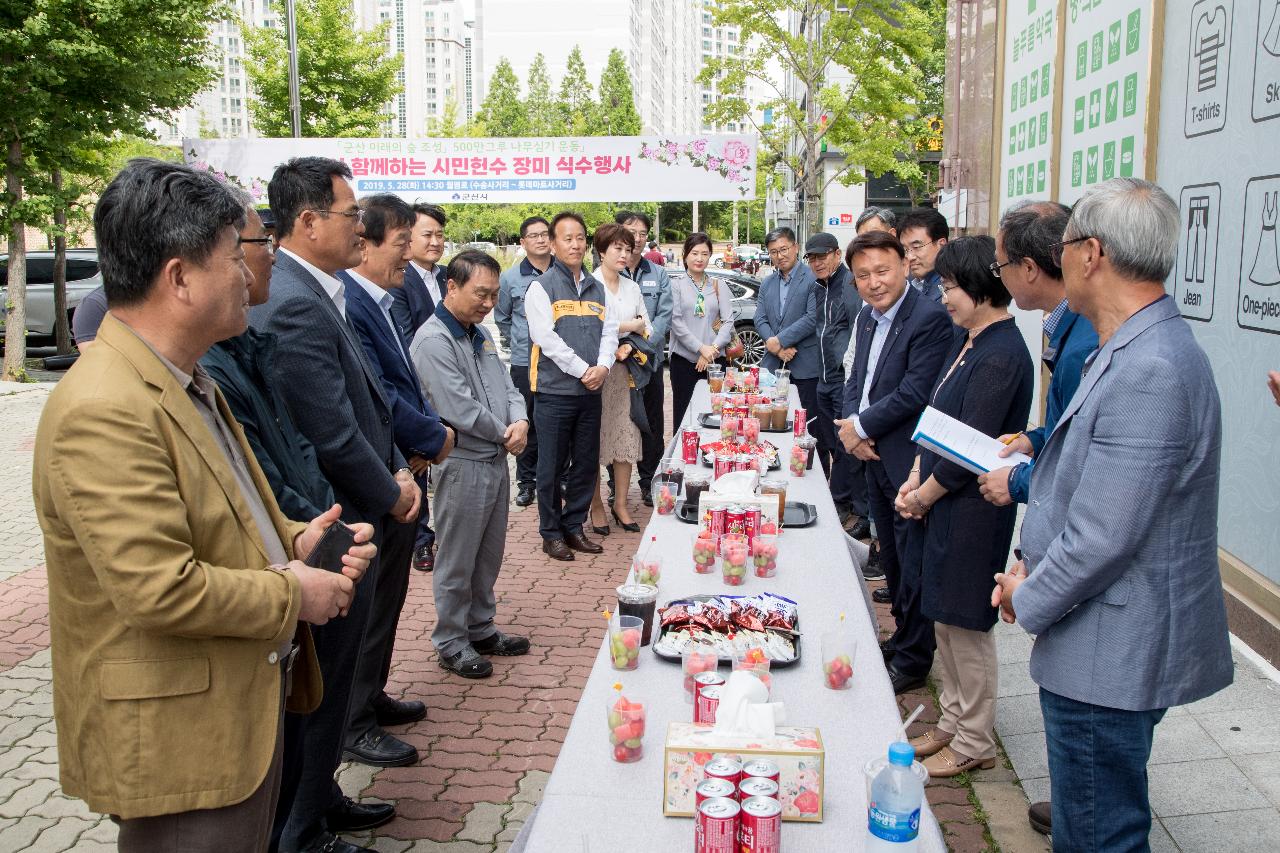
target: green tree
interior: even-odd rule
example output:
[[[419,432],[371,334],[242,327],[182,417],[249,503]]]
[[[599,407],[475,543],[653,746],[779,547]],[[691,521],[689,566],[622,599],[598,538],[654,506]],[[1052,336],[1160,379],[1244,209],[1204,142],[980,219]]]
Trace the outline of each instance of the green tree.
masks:
[[[320,137],[352,137],[381,135],[387,105],[403,88],[396,78],[402,66],[400,56],[387,56],[388,21],[365,32],[356,29],[350,0],[297,0],[296,11],[301,136]],[[291,137],[287,37],[283,28],[257,28],[241,25],[247,53],[246,70],[253,94],[249,106],[255,129],[265,137]]]
[[[479,123],[489,136],[517,137],[524,135],[528,123],[525,106],[520,97],[520,84],[509,61],[502,56],[488,82],[486,95],[477,118]]]
[[[909,194],[914,206],[938,185],[938,161],[929,156],[941,151],[940,120],[944,113],[947,30],[946,24],[947,0],[910,0],[927,18],[926,31],[931,35],[919,64],[921,97],[913,114],[904,121],[904,135],[905,143],[902,158],[918,167],[918,174],[899,175]]]
[[[847,185],[865,181],[864,170],[876,174],[891,172],[908,181],[919,179],[920,166],[905,155],[910,147],[908,121],[920,115],[922,62],[933,39],[929,17],[915,3],[898,0],[723,0],[715,13],[716,23],[740,26],[741,55],[707,59],[698,82],[717,85],[722,97],[703,112],[708,123],[747,122],[756,127],[764,153],[774,158],[793,175],[802,200],[803,221],[809,234],[819,229],[823,192],[836,179]],[[827,147],[838,148],[845,158],[844,166],[825,175],[821,155]],[[745,96],[749,80],[763,84],[774,96],[754,107]],[[765,126],[759,109],[771,111],[774,121]],[[781,76],[771,73],[771,62],[782,71]],[[793,33],[789,21],[798,21]]]
[[[561,84],[556,104],[562,131],[568,136],[579,136],[596,135],[592,130],[592,120],[597,112],[593,94],[593,88],[588,79],[580,48],[576,44],[568,56],[566,72]]]
[[[0,216],[9,238],[4,379],[24,379],[26,304],[25,227],[30,224],[51,231],[55,209],[67,209],[69,188],[64,176],[93,142],[120,133],[144,133],[147,120],[162,117],[183,106],[212,79],[207,21],[218,16],[219,2],[203,0],[182,4],[152,0],[96,0],[92,4],[68,0],[29,0],[23,4],[7,3],[0,11],[0,89],[7,95],[4,116],[0,121],[0,141],[5,151],[5,190],[0,203]]]
[[[530,67],[525,105],[528,125],[527,131],[530,136],[563,136],[563,127],[552,92],[551,83],[544,55],[540,52],[535,55]]]
[[[642,129],[641,119],[636,109],[632,84],[623,53],[615,47],[610,53],[606,67],[602,73],[599,91],[600,95],[595,130],[600,136],[629,136],[638,135]]]

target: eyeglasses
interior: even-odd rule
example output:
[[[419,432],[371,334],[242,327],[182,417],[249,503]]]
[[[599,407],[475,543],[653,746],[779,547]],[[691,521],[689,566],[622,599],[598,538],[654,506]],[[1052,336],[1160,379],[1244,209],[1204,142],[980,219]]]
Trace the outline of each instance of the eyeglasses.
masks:
[[[363,224],[365,220],[365,212],[362,208],[354,211],[342,211],[323,209],[310,209],[315,213],[319,215],[324,215],[335,214],[352,219],[359,224]]]
[[[938,240],[931,240],[926,242],[915,241],[915,242],[905,245],[905,250],[907,254],[918,254],[927,246],[932,245],[938,242]]]
[[[268,236],[254,238],[238,238],[239,245],[252,244],[258,244],[263,245],[269,255],[275,256],[275,246],[273,238]]]
[[[793,251],[796,249],[796,244],[793,243],[786,245],[776,248],[770,249],[766,252],[771,257],[777,257]]]
[[[1052,260],[1061,269],[1064,248],[1068,245],[1097,238],[1089,235],[1061,241],[1053,244],[1049,248]],[[1099,240],[1099,256],[1105,255]]]
[[[1004,267],[1013,264],[1013,260],[1012,260],[1001,263],[997,261],[993,261],[988,268],[992,275],[997,279],[1001,278],[1000,270]]]
[[[945,294],[949,293],[952,290],[961,286],[957,283],[953,283],[949,285],[945,284],[939,285],[942,293]]]
[[[526,233],[522,239],[533,241],[547,240],[551,237],[549,231],[541,231],[543,232],[531,233]]]

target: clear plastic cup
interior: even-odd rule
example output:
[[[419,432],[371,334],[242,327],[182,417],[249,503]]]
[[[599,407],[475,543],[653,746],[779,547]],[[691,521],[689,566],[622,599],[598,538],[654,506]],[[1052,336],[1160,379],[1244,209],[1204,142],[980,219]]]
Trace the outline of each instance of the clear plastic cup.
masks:
[[[785,512],[785,507],[787,491],[787,481],[784,479],[761,479],[760,486],[761,495],[777,495],[778,515],[777,523],[781,526]]]
[[[669,515],[675,512],[676,500],[679,490],[679,485],[669,481],[655,481],[652,486],[652,497],[655,510],[658,515]]]
[[[646,710],[643,703],[632,701],[613,691],[608,697],[605,704],[610,743],[613,760],[620,763],[633,763],[641,760],[643,753],[642,739],[645,729]]]
[[[615,670],[635,670],[638,666],[643,626],[643,621],[640,617],[614,615],[610,620],[608,632],[609,636],[609,647],[612,664]]]
[[[723,369],[717,365],[710,365],[707,369],[707,375],[710,394],[721,394],[725,377]]]
[[[770,661],[762,649],[753,647],[736,653],[732,660],[732,672],[743,671],[750,672],[762,681],[766,688],[771,692],[772,680],[770,672]]]
[[[697,686],[692,677],[702,672],[715,671],[719,663],[719,658],[715,646],[709,643],[693,642],[688,645],[682,653],[682,669],[684,677],[684,689],[685,701],[690,704],[694,702]]]
[[[755,417],[747,417],[741,419],[740,426],[740,432],[742,440],[749,444],[757,444],[760,439],[761,423],[759,419]]]
[[[751,541],[751,552],[753,569],[756,577],[765,578],[771,578],[776,575],[778,551],[778,536],[774,534],[757,533]]]
[[[617,602],[617,613],[622,616],[638,617],[641,621],[642,629],[641,646],[648,645],[650,641],[658,591],[655,585],[636,583],[622,585],[616,588]]]
[[[742,585],[745,581],[750,552],[747,536],[739,534],[727,534],[720,539],[722,574],[724,581],[727,585],[734,586]]]
[[[657,588],[662,572],[662,561],[660,556],[646,552],[643,556],[637,555],[632,562],[633,575],[636,583],[651,586]]]
[[[722,442],[727,445],[733,444],[737,442],[739,437],[741,424],[741,418],[732,415],[732,417],[722,414],[721,418],[720,433],[720,437]]]
[[[809,452],[797,439],[793,444],[789,452],[788,459],[788,467],[790,474],[794,477],[804,477],[808,466]]]
[[[720,415],[722,411],[725,398],[723,394],[718,390],[714,390],[710,395],[710,405],[712,414]],[[722,385],[723,378],[721,377],[719,381]]]
[[[700,574],[711,574],[714,570],[717,550],[715,536],[708,531],[702,531],[694,541],[693,550],[694,572]]]
[[[834,690],[847,690],[853,686],[852,679],[853,672],[852,665],[856,650],[856,641],[851,632],[845,629],[834,629],[821,633],[820,638],[820,651],[823,668],[822,675],[824,686]]]

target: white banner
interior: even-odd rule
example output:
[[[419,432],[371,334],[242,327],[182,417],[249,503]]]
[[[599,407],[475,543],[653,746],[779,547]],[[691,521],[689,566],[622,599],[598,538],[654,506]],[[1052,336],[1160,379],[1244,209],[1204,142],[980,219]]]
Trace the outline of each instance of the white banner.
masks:
[[[444,203],[609,202],[620,201],[723,201],[755,198],[756,140],[753,135],[720,135],[619,137],[356,139],[334,138],[270,139],[185,139],[183,146],[188,163],[218,171],[256,193],[263,192],[276,166],[294,156],[323,156],[341,160],[352,167],[356,196],[390,192],[412,201]]]

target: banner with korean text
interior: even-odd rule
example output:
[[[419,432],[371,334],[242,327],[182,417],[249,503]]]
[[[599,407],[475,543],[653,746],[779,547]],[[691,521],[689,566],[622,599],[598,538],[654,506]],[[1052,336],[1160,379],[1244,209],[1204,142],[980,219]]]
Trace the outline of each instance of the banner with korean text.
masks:
[[[485,203],[737,200],[754,198],[756,182],[756,138],[748,135],[723,134],[715,135],[612,137],[359,139],[335,138],[265,139],[185,139],[183,147],[187,162],[226,175],[265,199],[265,187],[277,165],[294,156],[322,156],[342,160],[351,167],[356,194],[394,193],[412,201],[443,203]]]

